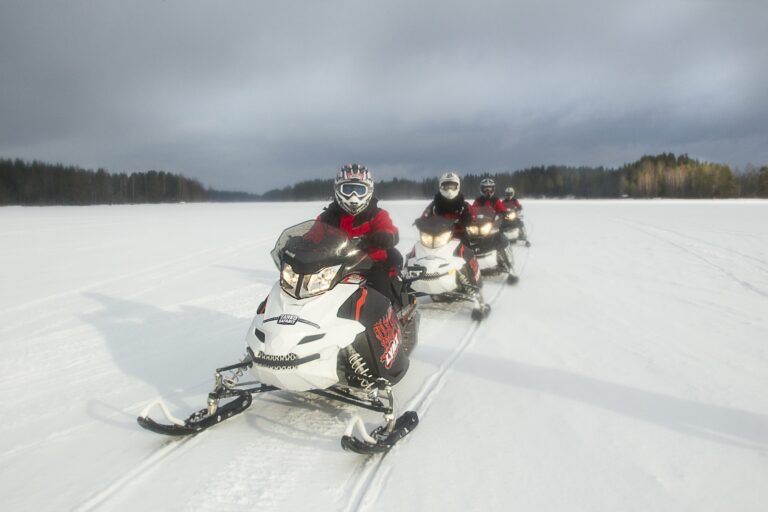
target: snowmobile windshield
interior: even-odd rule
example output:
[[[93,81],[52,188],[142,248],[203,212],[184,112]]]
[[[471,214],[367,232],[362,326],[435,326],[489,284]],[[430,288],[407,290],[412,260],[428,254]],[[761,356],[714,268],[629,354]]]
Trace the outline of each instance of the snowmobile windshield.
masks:
[[[493,222],[496,220],[497,212],[493,208],[489,207],[481,207],[475,210],[475,214],[473,220],[473,224],[482,224],[488,222]]]
[[[467,231],[470,237],[486,237],[492,235],[498,231],[498,225],[500,222],[494,209],[489,207],[480,207],[474,213],[473,220],[467,228]]]
[[[428,248],[437,248],[442,247],[449,243],[453,237],[453,221],[437,216],[423,217],[416,220],[414,224],[416,225],[420,233],[420,241],[422,245]]]
[[[431,235],[439,235],[446,232],[452,232],[454,221],[440,216],[432,216],[428,217],[419,217],[414,223],[416,227],[421,233],[425,233]]]
[[[319,221],[311,220],[288,228],[282,232],[271,254],[278,269],[282,269],[283,263],[289,264],[295,273],[302,274],[313,274],[325,268],[340,265],[344,266],[347,270],[362,270],[366,267],[365,263],[369,260],[365,251],[361,250],[359,242],[350,238],[343,230]]]

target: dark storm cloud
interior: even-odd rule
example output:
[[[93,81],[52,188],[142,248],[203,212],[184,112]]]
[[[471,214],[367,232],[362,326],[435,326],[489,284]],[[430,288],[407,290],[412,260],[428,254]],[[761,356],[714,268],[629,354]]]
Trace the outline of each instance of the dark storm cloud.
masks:
[[[545,1],[541,2],[349,1],[54,1],[6,0],[0,6],[0,156],[19,156],[120,170],[164,169],[188,174],[216,187],[261,191],[305,178],[329,176],[341,162],[365,161],[380,176],[428,175],[450,168],[466,171],[513,169],[547,163],[616,165],[649,152],[673,151],[736,165],[768,162],[768,93],[768,37],[764,29],[768,6],[763,0]]]

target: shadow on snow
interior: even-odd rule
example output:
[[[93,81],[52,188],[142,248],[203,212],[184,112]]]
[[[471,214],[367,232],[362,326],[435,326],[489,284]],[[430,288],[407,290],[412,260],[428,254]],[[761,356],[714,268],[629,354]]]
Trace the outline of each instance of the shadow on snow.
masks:
[[[510,386],[544,393],[576,401],[636,419],[651,423],[686,434],[726,444],[755,449],[768,449],[768,416],[734,408],[707,404],[691,400],[639,389],[562,370],[546,368],[472,353],[464,353],[454,370],[469,373],[476,377]],[[427,345],[414,352],[414,357],[435,360],[442,360],[450,356],[449,350]]]

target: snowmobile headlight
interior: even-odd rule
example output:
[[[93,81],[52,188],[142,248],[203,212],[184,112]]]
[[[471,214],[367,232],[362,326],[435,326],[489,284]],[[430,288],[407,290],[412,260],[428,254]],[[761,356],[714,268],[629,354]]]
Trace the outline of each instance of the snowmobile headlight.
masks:
[[[437,235],[435,235],[431,238],[433,238],[432,247],[437,248],[441,247],[447,244],[452,238],[452,231],[447,231]]]
[[[514,221],[517,217],[517,213],[515,211],[511,211],[506,214],[506,219],[510,221]]]
[[[434,237],[428,233],[422,232],[420,234],[420,240],[422,244],[426,247],[431,248],[433,247],[433,243]]]
[[[492,228],[492,223],[488,222],[488,223],[483,224],[479,229],[480,234],[484,236],[489,234],[491,232]]]
[[[295,293],[296,286],[300,277],[299,274],[295,273],[290,265],[284,262],[281,274],[280,283],[282,288],[288,293],[292,295]]]
[[[341,265],[337,265],[335,266],[322,268],[318,272],[311,274],[305,276],[302,284],[301,297],[307,297],[317,295],[325,292],[329,290],[333,282],[341,267]]]
[[[479,227],[475,225],[472,225],[467,227],[467,231],[469,234],[470,235],[477,235],[480,233],[480,229]]]

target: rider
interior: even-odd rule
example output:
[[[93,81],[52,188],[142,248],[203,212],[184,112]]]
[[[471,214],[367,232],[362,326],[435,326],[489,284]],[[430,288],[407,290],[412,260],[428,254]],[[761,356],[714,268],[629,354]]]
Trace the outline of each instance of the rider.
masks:
[[[423,212],[422,217],[439,216],[454,221],[454,237],[460,240],[468,247],[469,243],[466,232],[466,228],[473,218],[471,207],[460,191],[460,179],[458,175],[452,172],[447,172],[440,177],[439,184],[439,190],[432,201]]]
[[[349,164],[343,166],[337,173],[334,183],[335,200],[317,217],[317,220],[341,229],[352,238],[361,238],[368,255],[374,263],[371,269],[364,273],[369,286],[385,295],[393,304],[398,305],[400,298],[394,287],[401,289],[399,273],[403,260],[402,256],[395,247],[399,240],[399,234],[387,211],[377,207],[377,198],[373,197],[374,185],[371,173],[365,166],[357,164]]]
[[[459,247],[459,255],[465,259],[472,271],[470,277],[473,285],[480,286],[479,265],[470,246],[466,228],[473,218],[472,209],[470,205],[465,199],[460,190],[460,178],[456,173],[448,172],[442,175],[439,180],[439,190],[432,201],[423,212],[422,217],[441,216],[454,222],[453,227],[454,237],[462,242]]]
[[[515,197],[516,191],[511,185],[505,189],[505,195],[503,202],[508,210],[518,212],[517,219],[520,231],[520,236],[518,240],[525,241],[526,246],[530,246],[522,217],[519,213],[523,208],[519,200]]]
[[[503,201],[495,196],[495,181],[490,178],[484,178],[480,183],[480,189],[481,195],[476,198],[472,205],[473,213],[476,213],[479,208],[490,208],[494,210],[498,216],[502,216],[506,214],[507,208]],[[512,264],[506,250],[510,243],[500,231],[494,235],[495,244],[497,248],[498,263],[508,271],[512,271]]]
[[[493,179],[489,178],[486,178],[482,180],[481,179],[480,188],[481,195],[476,198],[472,206],[475,211],[479,208],[484,207],[492,208],[496,212],[502,214],[506,213],[507,208],[503,201],[495,196],[495,183]]]
[[[516,193],[514,187],[510,186],[505,189],[505,196],[503,200],[506,208],[511,210],[518,211],[522,210],[522,206],[518,199],[515,196]]]

